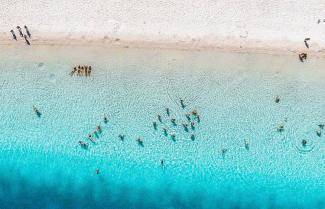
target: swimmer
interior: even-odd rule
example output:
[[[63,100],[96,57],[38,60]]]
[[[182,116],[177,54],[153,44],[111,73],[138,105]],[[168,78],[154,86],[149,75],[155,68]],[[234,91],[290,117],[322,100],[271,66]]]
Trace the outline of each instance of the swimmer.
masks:
[[[156,131],[157,129],[157,123],[155,122],[153,122],[153,126]]]
[[[164,170],[164,160],[161,160],[160,162],[162,170]]]
[[[324,124],[320,124],[318,125],[320,129],[324,129],[325,124],[324,126]]]
[[[33,105],[33,110],[39,118],[40,116],[41,118],[41,114],[39,110],[34,106]]]
[[[157,115],[159,122],[163,123],[162,122],[162,119],[160,115],[159,114]]]
[[[249,150],[249,141],[247,140],[244,141],[245,145],[245,149],[248,150]]]
[[[301,142],[303,147],[306,147],[307,143],[307,140],[303,139],[305,140],[301,140],[303,141]]]
[[[180,99],[180,103],[182,108],[184,109],[186,107],[184,103],[184,100],[182,99]]]
[[[186,113],[188,114],[185,115],[188,121],[190,122],[191,121],[190,114]]]
[[[223,159],[225,158],[225,155],[228,150],[229,149],[224,148],[221,150]]]
[[[170,135],[172,136],[171,137],[173,141],[177,141],[175,139],[176,135],[174,133]]]
[[[170,112],[169,108],[166,108],[166,112],[168,116],[170,116]]]
[[[106,115],[104,115],[104,123],[107,124],[108,123],[108,119]]]
[[[121,141],[124,141],[125,135],[121,135],[120,133],[119,138]]]
[[[279,132],[283,132],[284,130],[284,126],[285,125],[281,124],[277,127],[277,131]]]
[[[17,38],[14,32],[14,30],[10,30],[11,34],[12,32],[13,39],[17,41]]]
[[[194,141],[195,139],[195,135],[193,133],[191,136],[191,140]]]
[[[102,131],[101,126],[99,124],[97,127],[97,130],[101,135]]]
[[[88,138],[91,142],[96,143],[96,142],[91,134],[90,135],[89,133]]]
[[[198,115],[196,110],[194,110],[191,112],[193,116],[197,116]]]
[[[31,38],[31,34],[29,30],[26,25],[24,27],[29,38]]]
[[[139,137],[137,140],[138,145],[142,147],[143,147],[143,142],[141,138]]]
[[[168,135],[167,130],[166,128],[163,128],[164,135],[167,136]]]
[[[275,103],[279,103],[280,99],[280,97],[278,96],[276,96],[275,101]]]
[[[174,117],[173,119],[172,117],[171,122],[174,126],[178,125],[176,123],[176,119]]]
[[[316,132],[317,136],[321,137],[321,129],[320,128],[316,130]]]
[[[188,129],[188,125],[184,123],[182,124],[183,126],[185,131],[188,132],[189,130]]]
[[[100,170],[98,169],[96,169],[96,173],[97,175],[100,174]]]
[[[79,141],[80,146],[85,149],[89,148],[88,147],[88,143],[81,141]]]
[[[191,122],[191,129],[194,130],[195,130],[195,125],[194,127],[195,123],[193,122]]]
[[[196,118],[198,123],[200,123],[200,116],[198,114]]]

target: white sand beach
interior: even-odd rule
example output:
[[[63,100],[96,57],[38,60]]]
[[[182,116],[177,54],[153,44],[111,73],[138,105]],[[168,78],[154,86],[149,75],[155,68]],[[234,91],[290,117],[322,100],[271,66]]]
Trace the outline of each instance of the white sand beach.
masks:
[[[264,51],[270,53],[284,52],[295,53],[306,51],[310,53],[321,54],[325,53],[325,2],[315,0],[299,1],[292,1],[288,0],[278,1],[263,0],[259,1],[245,0],[221,0],[217,1],[209,0],[195,1],[191,0],[173,1],[126,0],[118,1],[95,0],[91,1],[70,0],[66,1],[61,0],[57,1],[42,0],[10,1],[6,0],[1,2],[0,11],[0,45],[16,44],[11,35],[10,30],[15,29],[17,35],[16,25],[28,26],[32,34],[32,45],[47,44],[103,44],[122,47],[152,47],[194,49],[216,48],[221,49]],[[306,37],[310,38],[310,49],[305,48],[304,41]]]

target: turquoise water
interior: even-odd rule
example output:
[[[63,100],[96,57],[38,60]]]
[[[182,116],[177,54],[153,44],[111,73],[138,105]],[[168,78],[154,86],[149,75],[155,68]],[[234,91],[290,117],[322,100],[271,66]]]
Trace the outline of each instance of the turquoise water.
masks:
[[[109,49],[77,46],[25,47],[2,47],[0,54],[0,141],[0,208],[115,208],[119,209],[128,208],[245,208],[325,209],[325,130],[321,136],[317,136],[318,125],[325,123],[325,76],[323,59],[311,59],[306,63],[300,63],[297,57],[213,52],[196,52],[138,49]],[[90,77],[69,76],[72,67],[78,65],[92,65],[93,71]],[[188,123],[185,114],[195,109],[199,113],[200,122],[193,116],[194,130],[185,131],[181,124]],[[103,130],[93,144],[86,136],[95,129],[100,124]],[[78,143],[79,139],[89,143],[88,149],[83,149]],[[33,111],[33,105],[42,113],[40,118]],[[277,129],[282,123],[285,129],[279,133]],[[136,141],[139,136],[143,141],[142,147]],[[125,135],[124,142],[118,138],[120,134]],[[176,126],[172,125],[171,118],[176,118]],[[153,127],[153,122],[158,122],[157,131]],[[302,146],[302,139],[307,140],[307,146]],[[181,97],[186,107],[182,108],[180,102]],[[280,103],[275,102],[276,95],[280,97]],[[170,117],[164,110],[170,107]],[[156,118],[159,113],[162,118],[162,123]],[[108,123],[104,124],[104,114],[108,119]],[[163,128],[167,128],[167,138],[164,134]],[[175,133],[175,141],[170,137]],[[100,173],[96,175],[96,169],[100,169]],[[228,150],[222,155],[222,149]]]

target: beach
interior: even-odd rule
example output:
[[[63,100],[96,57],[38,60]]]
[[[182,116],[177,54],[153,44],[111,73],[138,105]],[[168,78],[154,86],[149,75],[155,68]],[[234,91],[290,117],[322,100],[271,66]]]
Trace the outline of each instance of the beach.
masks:
[[[212,49],[269,53],[299,53],[305,51],[322,56],[324,49],[325,18],[323,12],[325,7],[325,3],[314,0],[305,1],[260,1],[256,2],[248,0],[240,1],[233,0],[229,1],[212,1],[206,0],[197,2],[188,0],[178,2],[170,1],[107,1],[99,0],[88,2],[74,0],[66,2],[40,1],[27,0],[29,1],[4,1],[0,8],[0,44],[14,44],[9,31],[19,25],[27,25],[32,33],[32,44],[92,44],[123,47],[175,48],[186,50]],[[306,49],[303,40],[310,37],[310,49]]]
[[[28,0],[24,1],[4,1],[0,6],[0,135],[0,208],[93,209],[125,209],[144,208],[167,209],[236,209],[325,209],[325,128],[325,71],[324,37],[325,29],[324,2],[310,1],[206,1],[103,1],[42,1]],[[26,24],[31,33],[30,45],[18,34],[17,25],[23,29]],[[307,53],[308,59],[299,61],[299,53]],[[14,30],[18,40],[13,40],[10,30]],[[308,48],[304,38],[308,38]]]

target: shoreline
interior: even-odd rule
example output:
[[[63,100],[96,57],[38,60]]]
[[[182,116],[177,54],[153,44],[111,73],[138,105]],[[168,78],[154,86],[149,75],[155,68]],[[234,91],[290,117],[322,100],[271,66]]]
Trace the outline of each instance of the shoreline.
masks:
[[[164,39],[156,37],[134,36],[127,35],[121,36],[109,36],[101,34],[90,35],[85,33],[50,33],[41,33],[35,32],[30,40],[31,42],[31,48],[33,45],[40,46],[99,46],[105,48],[128,48],[161,49],[187,51],[216,51],[225,52],[261,54],[278,55],[285,55],[298,56],[299,53],[306,53],[311,56],[318,58],[325,58],[325,48],[321,47],[313,43],[309,49],[305,47],[303,40],[299,43],[299,42],[255,40],[243,38],[217,38],[207,37],[195,39],[196,38],[179,38],[175,37],[167,39],[167,38]],[[4,33],[0,33],[0,46],[12,46],[25,45],[24,38],[17,37],[17,41],[13,40],[11,34],[2,32]]]

